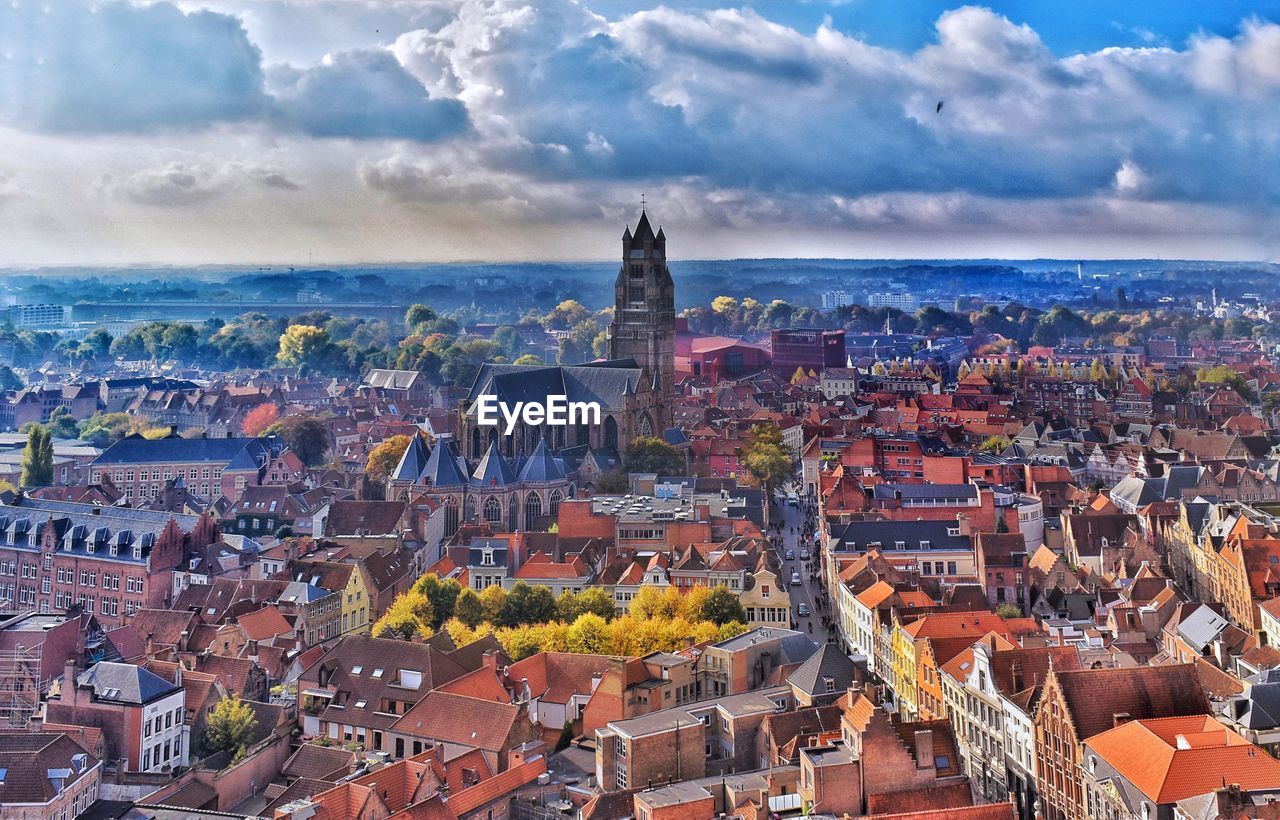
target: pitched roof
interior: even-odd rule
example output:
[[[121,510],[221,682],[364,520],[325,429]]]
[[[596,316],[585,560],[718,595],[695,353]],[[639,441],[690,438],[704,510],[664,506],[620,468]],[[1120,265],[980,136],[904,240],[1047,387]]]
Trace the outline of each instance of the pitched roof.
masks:
[[[846,691],[855,679],[855,666],[846,654],[833,643],[825,643],[798,668],[786,681],[792,687],[812,696]],[[834,686],[828,690],[825,681],[830,678]]]
[[[140,705],[179,691],[178,687],[149,671],[131,664],[108,662],[100,662],[81,673],[77,679],[78,686],[93,688],[95,697],[101,701]]]
[[[304,778],[331,781],[348,774],[355,765],[356,753],[339,747],[323,747],[310,742],[303,745],[286,760],[280,772],[290,778]]]
[[[502,751],[506,749],[516,720],[522,711],[518,707],[439,691],[429,693],[394,724],[394,731],[413,736],[489,751]]]
[[[1131,721],[1089,739],[1085,745],[1156,804],[1167,804],[1216,790],[1225,774],[1244,791],[1280,789],[1280,762],[1205,714],[1157,719]]]
[[[1076,730],[1077,741],[1084,741],[1113,727],[1114,716],[1123,714],[1134,720],[1205,714],[1210,709],[1194,665],[1177,665],[1053,672]]]
[[[67,734],[47,732],[24,733],[0,734],[0,772],[4,773],[0,780],[0,806],[30,803],[41,804],[48,803],[60,794],[59,785],[63,790],[76,783],[99,762],[97,758],[89,754]],[[55,784],[55,778],[62,779],[60,784]]]
[[[264,641],[276,636],[293,633],[294,629],[275,606],[269,605],[256,611],[240,615],[236,620],[245,633],[247,639],[257,641]]]

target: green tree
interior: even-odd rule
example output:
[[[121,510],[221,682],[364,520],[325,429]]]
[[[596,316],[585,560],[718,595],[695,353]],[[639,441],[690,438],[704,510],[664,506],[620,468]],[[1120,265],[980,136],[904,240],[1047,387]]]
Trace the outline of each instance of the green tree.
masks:
[[[432,631],[437,631],[444,622],[454,615],[454,608],[462,589],[459,583],[453,579],[442,579],[435,573],[428,573],[417,580],[411,589],[426,596],[431,601],[433,616],[430,621]]]
[[[60,406],[53,410],[47,423],[47,427],[52,437],[62,439],[74,439],[78,434],[78,425],[68,409]]]
[[[702,608],[702,619],[711,621],[719,626],[732,622],[738,622],[745,623],[747,619],[745,611],[738,596],[727,587],[723,586],[716,586],[707,597]]]
[[[596,480],[594,489],[597,494],[613,495],[626,493],[630,491],[630,484],[628,476],[619,470],[614,470],[603,474]]]
[[[325,424],[315,417],[290,415],[282,421],[268,429],[268,433],[274,432],[280,436],[288,446],[307,466],[314,467],[323,464],[325,455],[329,447],[329,431]]]
[[[655,473],[661,476],[676,476],[683,475],[687,469],[684,457],[677,449],[660,438],[640,436],[634,439],[626,450],[625,463],[627,471],[633,473]]]
[[[569,629],[567,639],[567,651],[585,654],[597,654],[605,652],[608,646],[609,638],[608,626],[605,619],[593,613],[588,612],[581,615],[573,622]]]
[[[24,382],[12,368],[7,365],[0,365],[0,389],[5,390],[17,390],[24,386]]]
[[[234,751],[239,752],[246,749],[258,728],[258,722],[252,708],[233,693],[218,702],[206,718],[205,737],[205,747],[209,752]]]
[[[1005,619],[1011,619],[1020,618],[1024,615],[1019,607],[1010,603],[1005,603],[1000,605],[996,609],[996,614]]]
[[[481,591],[479,597],[485,614],[482,620],[494,625],[500,625],[501,613],[507,597],[506,589],[495,583]]]
[[[542,365],[543,363],[542,359],[535,355],[526,353],[519,356],[512,364],[523,366],[535,366]]]
[[[326,331],[313,325],[291,325],[280,335],[277,359],[281,365],[310,369],[308,370],[325,369],[331,366],[335,355],[335,347]]]
[[[409,307],[405,316],[405,325],[410,331],[414,331],[421,326],[434,321],[438,318],[436,312],[428,306],[420,303],[416,303]]]
[[[522,581],[517,581],[508,592],[499,612],[496,624],[506,627],[545,623],[556,618],[556,600],[548,588],[541,586],[531,586]]]
[[[23,451],[21,463],[21,482],[24,487],[37,487],[48,486],[53,483],[53,453],[51,436],[47,428],[41,425],[35,425],[29,430],[27,443]]]
[[[125,413],[98,413],[79,423],[79,438],[100,448],[105,448],[127,435],[133,427],[134,418]]]
[[[585,588],[577,596],[579,614],[593,613],[608,621],[613,619],[616,613],[616,607],[612,596],[606,588],[597,586]]]
[[[485,620],[485,609],[479,594],[469,587],[461,590],[454,604],[453,616],[458,619],[469,628],[473,629]]]

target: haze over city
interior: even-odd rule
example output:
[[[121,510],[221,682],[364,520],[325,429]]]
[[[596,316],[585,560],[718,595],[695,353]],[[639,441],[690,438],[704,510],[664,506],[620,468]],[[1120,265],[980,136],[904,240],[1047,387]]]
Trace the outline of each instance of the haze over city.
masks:
[[[610,241],[646,197],[667,224],[680,223],[683,258],[795,257],[1180,258],[1271,260],[1276,257],[1280,154],[1280,22],[1269,4],[1224,2],[1210,4],[998,2],[983,6],[933,2],[675,3],[660,7],[610,0],[388,2],[256,0],[224,2],[94,3],[58,0],[0,7],[0,265],[278,264],[610,258]]]

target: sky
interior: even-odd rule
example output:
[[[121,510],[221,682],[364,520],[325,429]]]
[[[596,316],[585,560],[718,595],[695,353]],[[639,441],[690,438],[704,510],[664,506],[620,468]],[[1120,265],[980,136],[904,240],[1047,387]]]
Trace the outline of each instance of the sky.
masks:
[[[190,0],[152,3],[6,0],[0,7],[0,266],[292,264],[613,259],[642,202],[667,232],[671,257],[1154,258],[1280,260],[1280,3],[1173,0],[1025,0],[980,6],[924,0],[813,0],[733,5],[723,0],[673,0],[664,6],[616,0]]]

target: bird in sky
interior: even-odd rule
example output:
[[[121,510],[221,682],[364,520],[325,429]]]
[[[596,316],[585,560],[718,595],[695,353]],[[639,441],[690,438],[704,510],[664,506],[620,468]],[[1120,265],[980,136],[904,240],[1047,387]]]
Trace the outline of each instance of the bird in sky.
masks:
[[[936,105],[935,114],[940,113],[943,108],[945,101],[939,100]]]

